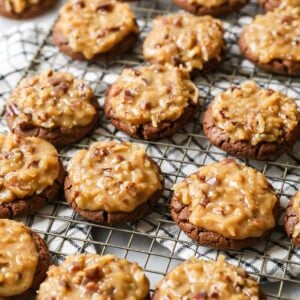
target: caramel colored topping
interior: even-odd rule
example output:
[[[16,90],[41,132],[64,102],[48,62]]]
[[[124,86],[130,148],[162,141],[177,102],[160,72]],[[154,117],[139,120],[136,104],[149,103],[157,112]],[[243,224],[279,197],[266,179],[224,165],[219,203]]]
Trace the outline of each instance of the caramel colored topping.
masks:
[[[68,73],[56,72],[49,70],[41,74],[28,79],[22,80],[19,86],[14,91],[8,103],[8,114],[15,119],[14,125],[27,126],[39,126],[45,128],[52,128],[60,126],[67,128],[71,128],[75,126],[87,126],[93,119],[96,113],[94,106],[90,103],[94,98],[91,88],[87,86],[83,80],[75,79],[73,75]]]
[[[216,126],[224,130],[230,137],[233,142],[240,141],[249,141],[252,145],[256,145],[261,142],[277,142],[284,141],[286,135],[292,132],[298,125],[299,118],[300,114],[297,110],[297,106],[296,101],[279,92],[272,90],[259,88],[254,81],[248,81],[240,87],[234,87],[218,95],[215,99],[212,105],[212,112],[214,121]]]
[[[196,172],[174,186],[174,195],[177,200],[184,205],[188,206],[190,212],[189,221],[197,227],[206,229],[232,239],[245,239],[249,237],[260,237],[268,230],[275,226],[275,222],[273,210],[278,201],[277,196],[263,174],[252,168],[238,163],[234,160],[230,159],[226,159],[217,163],[213,163],[202,167]]]
[[[172,300],[193,299],[197,300],[214,299],[239,300],[260,300],[260,293],[259,286],[256,281],[252,278],[242,269],[225,262],[224,256],[219,256],[217,261],[205,260],[199,260],[195,258],[191,258],[173,269],[160,283],[158,287],[160,296],[159,300]]]
[[[158,63],[169,63],[177,65],[182,65],[190,70],[203,68],[203,64],[213,59],[221,60],[221,53],[225,46],[224,44],[222,22],[209,16],[198,17],[188,14],[172,14],[174,15],[160,16],[153,21],[153,28],[145,40],[143,48],[144,55],[147,60],[154,61]]]
[[[294,230],[292,236],[294,238],[298,237],[300,233],[300,191],[298,191],[295,196],[294,195],[292,207],[295,212],[298,219],[298,223],[295,225]]]
[[[55,299],[74,300],[84,299],[87,300],[119,300],[123,299],[134,300],[145,300],[149,292],[149,282],[142,269],[135,263],[131,263],[124,259],[120,259],[111,255],[100,256],[95,254],[68,256],[64,262],[59,266],[51,266],[49,270],[47,279],[42,283],[38,292],[37,300]]]
[[[33,195],[42,193],[44,189],[53,184],[59,173],[59,163],[57,151],[51,144],[41,139],[32,137],[22,138],[12,135],[0,135],[0,204]]]
[[[116,117],[123,122],[138,125],[150,123],[156,128],[160,122],[177,120],[183,113],[186,107],[191,103],[198,104],[198,91],[196,86],[191,82],[187,71],[168,65],[152,65],[150,66],[143,66],[136,69],[125,69],[114,84],[111,87],[107,94],[107,98]]]
[[[277,9],[272,12],[268,12],[264,15],[258,15],[251,24],[244,27],[243,36],[245,42],[252,55],[261,63],[269,63],[274,60],[278,59],[283,60],[299,62],[300,60],[300,7],[288,7],[285,9]]]
[[[93,143],[88,150],[82,150],[77,152],[68,165],[69,178],[72,184],[71,193],[72,197],[80,208],[94,211],[97,210],[103,210],[107,212],[131,212],[139,205],[149,200],[153,193],[162,188],[162,179],[157,166],[147,155],[143,147],[135,144],[108,141]]]
[[[284,8],[288,6],[299,7],[300,7],[300,0],[280,0],[280,8]]]
[[[4,2],[5,9],[9,12],[20,14],[26,10],[30,6],[38,4],[41,1],[39,0],[3,0]]]
[[[59,30],[67,40],[70,47],[76,52],[82,53],[88,60],[98,54],[107,52],[132,33],[138,33],[138,27],[133,14],[129,5],[125,3],[121,3],[113,0],[69,0],[60,11],[60,17],[56,25]]]
[[[0,298],[20,295],[26,291],[31,287],[35,273],[39,257],[35,244],[27,227],[22,223],[21,223],[12,220],[2,219],[0,221]]]
[[[231,0],[188,0],[186,1],[190,4],[196,5],[200,5],[206,7],[215,7],[227,4],[228,3],[233,1]]]

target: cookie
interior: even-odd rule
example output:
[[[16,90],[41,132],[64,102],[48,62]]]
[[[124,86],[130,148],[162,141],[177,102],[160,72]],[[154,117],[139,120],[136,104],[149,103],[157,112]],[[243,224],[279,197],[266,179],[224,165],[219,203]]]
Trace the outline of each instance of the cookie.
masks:
[[[124,299],[145,300],[149,300],[149,281],[141,267],[136,263],[132,263],[124,259],[118,258],[112,255],[106,255],[102,256],[95,254],[80,254],[78,255],[68,256],[64,262],[59,266],[51,266],[48,272],[48,278],[42,283],[38,292],[37,300],[60,299],[68,300],[75,299],[83,299],[87,300],[98,299],[102,299],[119,300]]]
[[[0,0],[0,15],[10,18],[17,19],[25,19],[34,17],[43,13],[47,11],[53,7],[57,2],[57,0]]]
[[[252,81],[247,81],[239,87],[232,87],[216,96],[216,97],[205,113],[203,121],[203,128],[204,132],[212,144],[231,154],[252,159],[264,160],[273,156],[287,151],[293,144],[299,135],[299,126],[300,114],[297,109],[296,101],[282,93],[274,90],[261,88]]]
[[[268,12],[264,15],[257,15],[252,23],[244,27],[239,39],[239,44],[242,54],[249,60],[262,69],[271,72],[285,75],[298,76],[300,75],[300,45],[299,41],[300,29],[300,7],[287,7],[284,9],[276,9],[272,12]]]
[[[112,123],[115,127],[133,137],[148,139],[156,139],[170,136],[181,129],[193,116],[199,103],[198,96],[198,89],[190,79],[187,71],[170,65],[156,65],[142,66],[135,69],[124,69],[114,84],[112,84],[106,93],[104,110],[106,116]]]
[[[100,61],[108,61],[131,49],[138,39],[139,31],[135,18],[129,4],[120,2],[113,0],[69,0],[60,11],[59,18],[53,30],[53,40],[60,50],[72,58],[77,60]]]
[[[0,298],[9,300],[26,300],[31,299],[39,285],[44,279],[50,263],[50,255],[46,244],[42,238],[36,233],[33,232],[21,222],[5,219],[0,219],[0,254],[1,258],[0,279]]]
[[[300,7],[300,1],[298,0],[259,0],[259,3],[264,10],[267,11],[271,11],[278,7],[282,7],[291,6]]]
[[[266,299],[265,295],[261,292],[259,285],[254,278],[250,277],[248,273],[243,269],[230,264],[226,262],[224,256],[220,255],[216,261],[191,258],[176,267],[161,280],[156,289],[152,297],[152,300],[161,300],[170,299],[174,300],[189,299],[197,300],[220,299],[251,299],[264,300]]]
[[[56,72],[48,70],[43,73],[30,78],[23,79],[13,92],[8,102],[6,110],[6,119],[9,129],[15,134],[26,137],[31,136],[42,138],[57,146],[69,145],[80,140],[94,129],[97,124],[100,109],[97,100],[89,86],[82,80],[74,78],[73,74],[62,72]]]
[[[224,160],[201,167],[197,172],[192,174],[181,182],[175,184],[173,188],[174,192],[171,202],[171,213],[174,220],[183,231],[193,240],[201,245],[215,248],[237,250],[250,246],[267,237],[271,230],[275,227],[280,207],[278,197],[273,188],[268,182],[264,175],[256,170],[243,164],[238,164],[234,159],[224,159]]]
[[[174,14],[156,17],[153,22],[153,28],[147,36],[143,45],[143,52],[145,59],[152,63],[169,64],[185,67],[190,71],[197,70],[209,70],[216,66],[223,56],[225,51],[225,42],[223,37],[224,33],[222,22],[209,16],[197,17],[190,14],[184,14],[178,13]]]
[[[0,135],[0,184],[1,188],[0,197],[0,218],[13,218],[20,215],[24,215],[33,213],[37,211],[46,203],[55,199],[58,195],[59,189],[64,180],[64,172],[62,164],[59,159],[56,149],[49,143],[41,139],[33,137],[21,138],[14,135]]]
[[[199,15],[210,15],[218,17],[222,17],[228,14],[230,14],[240,10],[242,7],[248,3],[248,0],[172,0],[176,5],[194,14]]]
[[[300,191],[298,191],[294,197],[290,200],[285,214],[285,229],[287,233],[288,237],[290,237],[292,241],[295,246],[300,248],[300,196]]]
[[[94,142],[90,147],[91,148],[78,151],[71,160],[68,167],[68,175],[65,181],[65,197],[72,208],[85,218],[97,223],[107,224],[111,225],[130,222],[139,219],[150,209],[151,209],[161,196],[164,188],[164,180],[159,167],[145,152],[145,149],[140,145],[128,143],[121,143],[110,141]]]

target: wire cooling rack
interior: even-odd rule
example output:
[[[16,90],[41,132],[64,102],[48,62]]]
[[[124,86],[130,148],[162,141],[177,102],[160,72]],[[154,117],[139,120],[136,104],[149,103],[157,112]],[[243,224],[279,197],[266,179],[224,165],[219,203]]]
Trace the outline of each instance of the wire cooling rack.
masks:
[[[113,140],[137,142],[145,145],[147,151],[160,166],[165,176],[166,188],[163,196],[152,212],[137,223],[114,227],[98,225],[83,219],[71,210],[63,198],[53,202],[34,215],[26,218],[27,224],[44,236],[50,248],[54,263],[61,260],[69,253],[97,252],[101,254],[110,253],[136,261],[144,268],[150,279],[152,291],[163,276],[182,260],[194,255],[199,257],[216,259],[221,252],[213,249],[198,246],[184,235],[170,218],[169,205],[173,184],[181,180],[201,166],[225,158],[227,154],[211,145],[203,133],[201,124],[202,113],[214,96],[233,84],[239,84],[248,79],[253,79],[263,86],[278,89],[296,98],[300,95],[300,79],[273,75],[263,72],[241,57],[237,44],[237,38],[243,25],[250,22],[252,17],[259,13],[259,7],[254,3],[250,3],[242,11],[224,19],[225,35],[228,49],[227,55],[215,72],[199,76],[195,80],[200,92],[201,105],[194,118],[182,131],[171,138],[157,141],[145,141],[133,139],[118,131],[106,120],[102,111],[98,127],[93,134],[79,143],[59,150],[65,166],[76,150],[87,147],[95,140]],[[246,269],[255,276],[270,299],[297,299],[291,296],[290,290],[300,297],[300,276],[300,255],[286,236],[282,224],[282,217],[288,200],[299,189],[300,161],[299,143],[292,151],[273,160],[262,162],[247,160],[242,161],[256,168],[265,174],[277,190],[282,204],[281,217],[278,221],[278,225],[270,237],[260,244],[241,251],[229,251],[223,252],[229,261]],[[31,76],[48,68],[59,70],[68,71],[85,80],[91,85],[102,106],[105,90],[116,78],[124,68],[137,66],[144,63],[141,48],[142,41],[151,27],[151,21],[155,16],[178,10],[169,0],[142,0],[132,5],[141,30],[140,44],[129,54],[124,55],[118,60],[105,64],[95,64],[73,61],[59,52],[51,40],[51,30],[38,42],[39,46],[28,67],[18,71],[21,77]],[[0,80],[10,88],[1,94],[3,100],[7,99],[15,82],[10,82],[10,74],[5,74]],[[3,118],[4,110],[2,108],[1,131],[7,131]],[[22,51],[27,55],[27,50],[25,46]]]

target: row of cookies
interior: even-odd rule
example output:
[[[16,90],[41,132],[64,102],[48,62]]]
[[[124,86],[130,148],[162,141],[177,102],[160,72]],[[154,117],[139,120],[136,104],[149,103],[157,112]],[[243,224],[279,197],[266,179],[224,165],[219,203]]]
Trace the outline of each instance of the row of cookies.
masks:
[[[133,13],[129,5],[113,0],[99,0],[87,1],[69,0],[60,11],[59,17],[53,29],[53,40],[62,52],[74,59],[93,61],[108,61],[133,48],[139,36],[139,28]],[[185,67],[190,71],[208,70],[214,68],[224,55],[225,51],[225,43],[223,37],[223,29],[221,21],[208,16],[199,17],[188,14],[177,14],[164,15],[156,17],[153,22],[153,28],[144,41],[143,52],[145,59],[151,63],[172,64]],[[277,73],[298,76],[300,72],[300,45],[299,41],[300,5],[292,1],[279,6],[273,11],[257,16],[252,23],[244,27],[239,39],[240,48],[245,57],[261,68],[270,71]],[[239,1],[230,1],[224,4],[221,0],[221,5],[236,5]],[[191,0],[190,5],[195,5],[199,8],[201,4]],[[178,0],[178,2],[189,2],[189,0]]]
[[[287,151],[299,137],[300,117],[295,100],[281,92],[270,89],[260,88],[254,81],[248,81],[239,86],[231,87],[217,95],[204,114],[203,126],[204,132],[212,143],[230,154],[262,160]],[[156,139],[170,136],[181,129],[194,115],[200,103],[197,86],[190,80],[187,70],[169,65],[155,65],[143,66],[131,69],[124,69],[118,78],[107,90],[105,96],[104,113],[115,127],[133,137],[148,139]],[[6,108],[6,117],[7,125],[14,134],[27,137],[33,136],[42,138],[57,146],[73,144],[83,138],[96,127],[100,112],[99,104],[90,87],[82,80],[75,78],[72,74],[48,70],[41,74],[22,80],[12,93]]]
[[[61,9],[60,14],[53,31],[53,40],[62,52],[74,59],[93,61],[107,61],[132,48],[138,37],[139,31],[133,12],[128,4],[112,1],[90,1],[86,4],[83,0],[79,3],[71,0]],[[200,17],[189,14],[176,13],[168,15],[156,17],[153,22],[153,27],[143,43],[143,52],[145,59],[151,63],[171,64],[187,68],[190,71],[213,69],[225,54],[225,43],[223,37],[222,22],[209,16]],[[258,15],[251,24],[244,27],[239,39],[240,48],[245,57],[263,69],[277,73],[298,76],[300,72],[300,45],[298,41],[300,24],[300,4],[294,6],[284,5],[264,15]]]
[[[6,219],[0,219],[0,226],[0,295],[1,299],[28,300],[37,293],[36,300],[83,299],[89,300],[96,299],[102,299],[119,300],[123,299],[144,300],[150,300],[149,281],[143,270],[138,264],[110,255],[84,254],[70,255],[58,266],[52,265],[49,269],[50,261],[50,255],[46,244],[42,238],[22,223]],[[161,280],[151,298],[153,300],[174,299],[210,299],[214,298],[225,299],[232,297],[240,297],[250,299],[266,299],[256,281],[252,278],[242,269],[225,262],[224,257],[220,256],[217,261],[208,261],[192,258],[177,266]]]
[[[52,145],[44,140],[33,137],[20,138],[14,135],[0,136],[1,154],[0,158],[1,170],[0,218],[10,218],[38,211],[42,205],[53,200],[64,182],[65,197],[70,206],[81,216],[96,223],[114,225],[138,220],[157,203],[164,190],[164,178],[159,167],[146,153],[144,147],[136,144],[109,141],[95,142],[88,148],[77,151],[70,161],[67,169],[68,173],[66,178],[56,150]],[[204,166],[181,182],[174,185],[174,193],[171,203],[171,213],[174,220],[185,233],[200,244],[217,248],[230,249],[241,249],[249,246],[254,242],[265,238],[276,225],[280,207],[278,196],[263,174],[252,168],[238,163],[233,159],[226,159],[219,162]],[[296,242],[299,235],[299,197],[294,198],[286,215],[286,227],[288,235]]]
[[[221,17],[229,13],[235,12],[247,4],[248,0],[240,0],[236,1],[220,0],[211,1],[203,0],[173,0],[174,3],[192,13],[200,15],[212,15]],[[0,15],[11,18],[22,19],[31,18],[47,11],[55,5],[57,1],[55,0],[0,0]],[[298,0],[259,0],[260,5],[266,10],[271,10],[283,4],[286,5],[299,5]],[[127,0],[132,1],[134,0]]]

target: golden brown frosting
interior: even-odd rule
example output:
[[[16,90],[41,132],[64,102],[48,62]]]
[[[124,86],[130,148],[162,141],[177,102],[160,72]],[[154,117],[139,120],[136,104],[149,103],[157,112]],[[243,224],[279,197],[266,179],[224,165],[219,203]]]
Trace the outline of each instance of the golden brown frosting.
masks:
[[[224,130],[230,137],[233,142],[240,141],[249,141],[252,145],[256,145],[261,142],[279,142],[284,140],[286,134],[290,133],[297,127],[299,119],[299,113],[297,110],[297,105],[295,100],[288,97],[280,92],[269,89],[263,89],[258,86],[252,81],[248,81],[241,85],[241,87],[233,87],[222,93],[217,96],[212,104],[212,115],[216,126]]]
[[[289,6],[300,7],[300,0],[280,0],[280,7],[282,8],[286,8],[284,7]]]
[[[69,0],[60,11],[60,17],[56,25],[59,30],[67,40],[70,47],[76,52],[82,53],[86,59],[91,59],[97,54],[107,52],[129,35],[132,33],[138,33],[139,30],[129,4],[119,2],[112,0]]]
[[[137,125],[151,123],[154,127],[158,127],[158,124],[163,121],[176,120],[182,115],[186,107],[191,103],[198,104],[198,89],[190,79],[187,71],[170,65],[152,65],[150,66],[144,66],[134,69],[125,69],[107,93],[107,97],[116,118],[125,123],[129,123],[132,125]]]
[[[186,66],[189,70],[196,69],[202,69],[205,63],[213,59],[221,60],[221,53],[225,46],[223,38],[223,33],[222,22],[209,16],[197,17],[190,14],[171,14],[173,15],[160,16],[154,19],[153,24],[153,28],[147,37],[144,43],[143,48],[144,55],[147,60],[165,64],[168,63]]]
[[[197,227],[206,229],[231,239],[245,239],[249,237],[260,237],[268,230],[275,226],[275,222],[273,210],[278,201],[277,196],[264,175],[253,168],[238,163],[232,159],[225,159],[217,163],[213,163],[202,167],[196,172],[174,186],[174,196],[180,203],[189,207],[190,214],[189,221]]]
[[[140,145],[128,143],[121,143],[110,141],[93,143],[88,150],[81,150],[77,152],[70,162],[68,168],[70,182],[72,183],[71,194],[77,205],[82,209],[93,210],[103,210],[107,212],[131,212],[139,205],[149,200],[153,193],[162,188],[162,178],[157,166],[147,155],[144,148]]]
[[[18,87],[13,92],[8,104],[8,114],[15,118],[14,126],[24,123],[28,123],[45,128],[52,128],[60,126],[66,128],[71,128],[75,126],[87,126],[93,119],[97,111],[91,103],[94,97],[91,89],[83,80],[75,79],[73,75],[69,73],[59,72],[55,72],[48,70],[42,74],[22,80]]]
[[[30,6],[38,4],[41,1],[39,0],[3,0],[4,2],[5,9],[9,12],[20,14],[26,10]]]
[[[192,258],[184,262],[173,269],[159,284],[158,288],[160,297],[158,299],[163,300],[203,299],[246,300],[260,300],[260,291],[259,286],[256,281],[247,274],[243,269],[227,263],[225,261],[224,256],[220,255],[217,261],[207,260]]]
[[[196,5],[200,5],[206,7],[214,7],[223,5],[229,2],[232,2],[232,0],[188,0],[186,1],[190,4]]]
[[[292,208],[294,212],[295,212],[298,219],[298,223],[294,226],[294,230],[292,236],[294,238],[298,237],[300,233],[300,191],[298,191],[294,197],[293,200]]]
[[[47,279],[42,283],[38,292],[37,300],[55,299],[74,300],[119,300],[123,299],[130,300],[145,300],[149,292],[149,282],[142,269],[135,263],[131,263],[124,259],[118,258],[112,255],[108,255],[100,256],[96,254],[82,254],[80,255],[68,256],[64,262],[59,266],[51,266],[49,270]]]
[[[31,236],[30,231],[24,224],[12,220],[2,219],[0,221],[0,296],[2,300],[2,297],[16,296],[21,294],[28,290],[32,285],[39,257],[35,244]]]
[[[0,134],[0,204],[33,195],[34,194],[41,194],[47,186],[52,186],[59,173],[59,165],[58,154],[55,148],[51,144],[44,140],[39,138],[31,137],[22,138],[12,134],[7,136]]]
[[[268,12],[264,15],[258,15],[251,24],[244,27],[243,34],[243,38],[249,50],[253,56],[257,58],[260,63],[269,63],[276,59],[300,62],[300,7],[288,7],[284,9],[279,8],[271,12]]]

